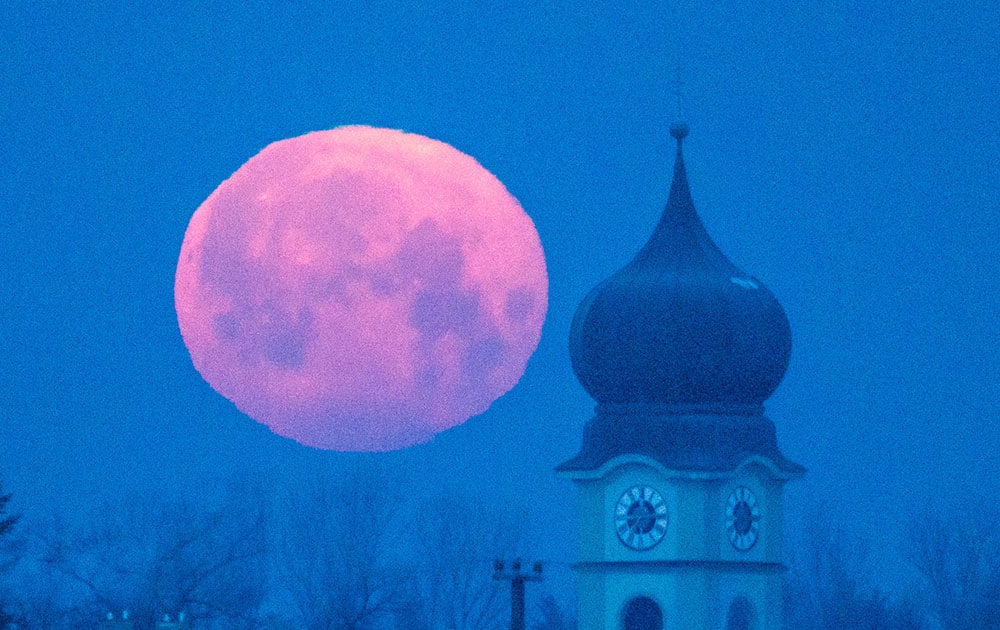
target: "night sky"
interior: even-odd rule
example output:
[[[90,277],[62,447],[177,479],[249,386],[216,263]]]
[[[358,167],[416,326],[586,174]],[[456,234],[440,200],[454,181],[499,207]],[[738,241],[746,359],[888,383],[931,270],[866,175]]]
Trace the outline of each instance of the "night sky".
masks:
[[[551,470],[575,453],[593,405],[571,371],[566,340],[574,309],[589,289],[630,259],[652,231],[668,194],[675,146],[667,130],[678,115],[677,80],[680,76],[681,115],[692,127],[684,151],[695,206],[716,243],[740,268],[765,282],[785,308],[793,330],[793,356],[785,380],[766,405],[785,455],[810,471],[788,487],[786,528],[803,532],[811,518],[831,518],[868,539],[878,565],[896,566],[908,521],[935,505],[993,500],[1000,491],[1000,441],[995,402],[1000,373],[1000,260],[998,253],[1000,181],[1000,13],[993,2],[767,3],[647,3],[626,12],[616,3],[422,3],[212,3],[18,3],[7,7],[0,22],[0,164],[5,174],[0,205],[0,475],[18,510],[28,514],[76,510],[103,495],[194,491],[209,480],[241,474],[294,478],[339,472],[372,458],[405,479],[448,484],[528,511],[540,558],[573,562],[574,488]],[[174,273],[185,228],[196,207],[246,160],[272,141],[351,123],[402,129],[442,140],[473,156],[502,181],[534,221],[546,253],[551,299],[541,341],[520,384],[483,414],[421,446],[390,454],[362,455],[317,451],[271,433],[214,392],[195,371],[179,334],[173,300]]]

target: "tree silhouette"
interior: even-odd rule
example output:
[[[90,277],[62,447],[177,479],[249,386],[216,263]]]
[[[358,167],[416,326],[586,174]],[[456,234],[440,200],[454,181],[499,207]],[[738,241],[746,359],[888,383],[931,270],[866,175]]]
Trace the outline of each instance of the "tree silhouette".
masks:
[[[1000,538],[996,525],[999,514],[980,507],[976,510],[951,509],[947,516],[940,512],[915,520],[910,528],[912,538],[907,558],[920,575],[934,614],[942,630],[963,630],[969,628],[1000,629],[1000,556],[997,552]]]
[[[868,583],[867,549],[862,539],[833,524],[838,519],[822,518],[830,509],[825,506],[819,506],[814,509],[818,517],[808,520],[814,525],[806,534],[806,542],[789,549],[790,569],[785,581],[784,596],[785,627],[791,630],[918,630],[925,627],[923,613],[912,599],[894,602]]]
[[[8,505],[13,495],[9,494],[0,494],[0,538],[7,536],[12,531],[21,516],[10,514]]]
[[[9,542],[15,526],[20,519],[19,515],[9,514],[9,504],[12,494],[4,494],[0,490],[0,544],[3,548],[3,552],[6,557],[0,561],[0,568],[6,573],[16,558],[9,553],[10,547]],[[0,599],[0,628],[5,628],[13,622],[13,617],[8,611],[8,604]]]
[[[337,480],[318,478],[307,488],[290,490],[276,506],[272,532],[275,543],[275,560],[278,582],[288,593],[297,610],[301,626],[310,630],[359,629],[391,620],[407,607],[407,598],[412,582],[411,568],[400,553],[398,541],[406,539],[411,526],[410,514],[397,487],[388,483],[383,472],[377,468],[364,468]]]
[[[532,626],[532,630],[570,630],[575,627],[575,623],[565,614],[554,596],[550,594],[544,594],[538,604],[540,619]]]
[[[429,507],[420,510],[415,529],[417,578],[415,593],[422,603],[420,610],[423,627],[447,630],[486,630],[502,626],[509,617],[509,584],[493,580],[493,560],[525,555],[524,518],[518,518],[507,510],[486,504],[483,500],[468,496],[455,489],[441,490],[428,501]]]
[[[109,611],[129,610],[137,627],[152,627],[156,619],[165,613],[176,614],[182,611],[191,619],[228,619],[232,625],[250,621],[266,593],[265,536],[265,514],[260,501],[244,496],[234,488],[216,509],[197,507],[189,501],[164,502],[148,498],[120,505],[105,503],[82,525],[72,525],[55,518],[38,534],[42,541],[41,564],[65,577],[87,595],[76,606],[97,618]]]

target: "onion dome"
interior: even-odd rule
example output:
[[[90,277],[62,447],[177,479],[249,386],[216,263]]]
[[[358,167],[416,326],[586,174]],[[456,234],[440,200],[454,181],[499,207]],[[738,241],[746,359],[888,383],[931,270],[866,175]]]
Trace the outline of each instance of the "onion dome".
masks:
[[[791,347],[790,327],[783,309],[768,289],[731,263],[710,238],[693,206],[683,160],[682,142],[687,133],[687,125],[672,125],[670,134],[678,141],[673,179],[666,207],[652,236],[631,262],[594,288],[579,305],[571,327],[569,346],[573,368],[580,382],[596,401],[606,407],[646,405],[701,409],[709,413],[754,413],[778,386],[788,366]]]

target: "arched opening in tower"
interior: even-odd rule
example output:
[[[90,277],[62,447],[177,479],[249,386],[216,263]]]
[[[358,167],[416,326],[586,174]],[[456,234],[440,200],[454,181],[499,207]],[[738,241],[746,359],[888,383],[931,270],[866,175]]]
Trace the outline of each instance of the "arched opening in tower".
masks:
[[[756,630],[756,625],[754,622],[754,610],[752,605],[745,597],[742,596],[735,598],[728,609],[726,630]]]
[[[625,607],[623,619],[623,630],[662,630],[663,626],[662,612],[658,604],[652,599],[648,597],[636,597],[629,601]]]

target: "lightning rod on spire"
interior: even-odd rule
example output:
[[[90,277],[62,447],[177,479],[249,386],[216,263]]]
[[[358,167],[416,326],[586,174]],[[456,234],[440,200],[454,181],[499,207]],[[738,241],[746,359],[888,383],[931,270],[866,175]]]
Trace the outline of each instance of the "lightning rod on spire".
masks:
[[[675,68],[674,89],[674,93],[676,100],[676,119],[678,122],[683,120],[683,82],[681,78],[681,65],[679,61]]]

